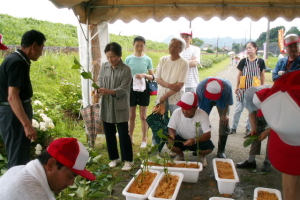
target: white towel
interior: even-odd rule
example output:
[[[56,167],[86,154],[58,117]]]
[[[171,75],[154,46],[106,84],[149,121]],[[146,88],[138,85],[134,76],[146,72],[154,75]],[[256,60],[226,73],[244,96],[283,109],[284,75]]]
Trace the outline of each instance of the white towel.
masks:
[[[141,78],[141,79],[136,78],[136,74],[133,78],[133,91],[143,92],[146,88],[146,83],[145,78]]]
[[[36,159],[26,164],[26,170],[40,182],[45,191],[47,195],[48,199],[55,200],[55,198],[52,191],[51,190],[48,183],[44,168],[43,167],[39,160]]]

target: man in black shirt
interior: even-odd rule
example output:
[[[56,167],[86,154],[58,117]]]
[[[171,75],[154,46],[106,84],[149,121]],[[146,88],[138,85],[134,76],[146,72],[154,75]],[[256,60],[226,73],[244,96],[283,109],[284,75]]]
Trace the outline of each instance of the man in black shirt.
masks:
[[[5,145],[8,158],[8,168],[18,165],[23,165],[30,161],[30,146],[31,140],[36,140],[37,136],[36,131],[32,125],[32,114],[31,98],[33,94],[30,78],[30,60],[35,61],[41,56],[46,38],[43,33],[35,30],[32,30],[25,33],[22,37],[21,44],[21,48],[16,51],[5,58],[0,67],[0,131]]]

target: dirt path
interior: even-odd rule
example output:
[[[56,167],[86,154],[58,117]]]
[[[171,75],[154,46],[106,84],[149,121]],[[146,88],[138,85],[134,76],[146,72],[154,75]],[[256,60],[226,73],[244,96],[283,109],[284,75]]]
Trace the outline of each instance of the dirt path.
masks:
[[[183,183],[180,188],[177,200],[207,200],[211,197],[223,196],[218,193],[218,187],[214,175],[212,161],[216,156],[218,137],[218,130],[219,116],[215,107],[210,114],[210,120],[212,127],[212,140],[215,146],[215,148],[212,153],[207,156],[208,166],[200,173],[198,182],[194,184],[188,183]],[[272,168],[271,172],[265,175],[260,174],[260,168],[264,160],[266,149],[266,140],[262,142],[261,156],[256,156],[257,168],[257,172],[252,172],[246,169],[237,169],[238,177],[239,175],[240,182],[236,184],[235,192],[229,198],[241,200],[252,200],[254,195],[254,189],[257,187],[264,187],[278,189],[281,191],[281,173],[276,170],[277,169]],[[247,110],[245,109],[241,117],[237,130],[237,134],[229,135],[226,147],[226,154],[228,158],[232,159],[235,164],[248,158],[250,147],[244,148],[243,145],[247,114]],[[232,87],[235,88],[236,84],[237,69],[232,66],[228,66],[225,70],[218,73],[217,77],[228,79],[232,83]],[[125,199],[125,197],[121,195],[122,187],[118,184],[117,188],[114,188],[115,191],[113,196],[117,196],[120,199]],[[230,107],[230,125],[232,125],[233,113],[236,105]],[[126,185],[130,179],[122,181],[121,185]],[[190,160],[197,158],[191,155]]]

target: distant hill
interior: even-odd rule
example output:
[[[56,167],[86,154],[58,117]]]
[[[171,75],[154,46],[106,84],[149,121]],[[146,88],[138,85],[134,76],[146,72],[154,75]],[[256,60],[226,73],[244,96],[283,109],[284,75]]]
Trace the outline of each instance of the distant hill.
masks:
[[[218,41],[218,47],[220,48],[225,46],[229,48],[230,49],[232,48],[232,44],[235,43],[241,44],[239,43],[245,44],[245,39],[243,38],[237,38],[237,39],[229,37],[224,37],[226,38],[219,38],[219,41],[218,38],[199,38],[202,40],[206,43],[208,43],[214,46],[217,46],[217,39]]]
[[[224,38],[219,38],[218,44],[219,48],[226,46],[227,47],[230,49],[232,48],[232,43],[245,43],[245,39],[244,38],[240,38],[236,39],[230,37],[226,37]],[[207,43],[213,45],[213,46],[217,46],[217,38],[199,38],[204,41],[205,45]],[[170,41],[173,36],[174,38],[174,35],[170,35],[165,39],[161,42],[168,44]]]
[[[31,18],[18,18],[8,15],[4,14],[0,14],[0,32],[3,36],[3,43],[6,45],[20,45],[21,37],[26,31],[33,29],[38,30],[44,33],[47,39],[46,46],[65,47],[69,50],[67,47],[78,47],[77,27],[72,25],[59,23],[55,23],[47,21],[38,20]],[[123,49],[132,50],[132,43],[135,36],[122,36],[118,35],[110,34],[110,40],[121,44]],[[147,50],[151,50],[160,51],[167,50],[168,46],[164,43],[147,40]]]

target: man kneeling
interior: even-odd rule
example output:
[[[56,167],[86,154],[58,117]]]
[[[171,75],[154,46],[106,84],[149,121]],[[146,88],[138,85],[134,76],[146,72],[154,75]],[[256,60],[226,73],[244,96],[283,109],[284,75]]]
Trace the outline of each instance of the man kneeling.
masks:
[[[85,169],[86,164],[89,158],[89,154],[87,150],[81,142],[74,138],[60,138],[50,143],[46,151],[39,155],[37,159],[31,161],[25,165],[14,166],[7,171],[0,179],[0,194],[1,200],[55,200],[53,192],[57,194],[69,186],[73,185],[75,177],[78,175],[90,180],[95,180],[96,178],[94,175]]]
[[[192,92],[187,92],[182,95],[181,100],[176,104],[182,108],[176,109],[173,113],[170,119],[168,126],[168,131],[170,138],[168,143],[175,144],[169,149],[177,154],[174,160],[179,161],[184,161],[184,156],[183,151],[188,150],[193,151],[197,151],[197,142],[199,146],[199,155],[204,168],[207,166],[207,161],[205,157],[207,154],[211,153],[214,148],[212,141],[210,140],[211,136],[211,128],[208,116],[206,112],[198,107],[198,99],[196,94]]]

